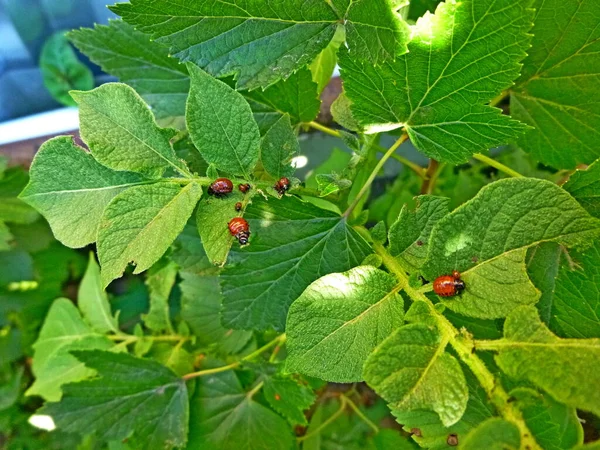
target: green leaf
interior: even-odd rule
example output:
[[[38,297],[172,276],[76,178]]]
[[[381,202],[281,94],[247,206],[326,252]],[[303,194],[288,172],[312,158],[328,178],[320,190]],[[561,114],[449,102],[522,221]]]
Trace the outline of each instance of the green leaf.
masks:
[[[170,320],[169,297],[177,276],[177,266],[173,261],[160,262],[150,269],[145,282],[148,288],[150,299],[150,308],[147,314],[143,315],[142,318],[146,327],[156,333],[166,332],[170,334],[174,334],[174,330]]]
[[[250,105],[262,135],[285,113],[289,114],[293,125],[303,122],[309,122],[316,118],[321,104],[317,90],[318,86],[312,80],[310,70],[302,68],[285,80],[280,81],[264,90],[258,89],[251,91],[246,91],[242,93]]]
[[[539,318],[537,311],[533,306],[523,306],[514,310],[506,320],[504,327],[504,339],[500,341],[490,341],[496,343],[494,349],[498,350],[496,361],[502,370],[512,377],[527,380],[546,391],[556,400],[570,406],[600,414],[600,391],[596,388],[600,383],[600,371],[598,365],[600,358],[600,339],[561,339],[552,334]]]
[[[0,221],[0,251],[6,251],[10,250],[10,243],[13,239],[13,236],[10,231],[8,227],[4,222]]]
[[[511,113],[518,119],[535,127],[520,138],[519,145],[536,159],[557,168],[573,168],[579,163],[590,163],[600,156],[600,150],[597,145],[600,134],[600,92],[597,87],[600,76],[600,29],[596,26],[600,20],[600,11],[595,0],[586,0],[565,3],[559,0],[535,0],[532,5],[537,9],[534,21],[532,47],[528,49],[521,76],[511,91]]]
[[[578,170],[570,176],[568,181],[564,184],[563,188],[567,191],[592,215],[596,217],[600,217],[600,187],[600,160],[597,160],[585,170]]]
[[[529,279],[526,269],[525,259],[526,249],[520,249],[504,254],[497,258],[489,260],[463,273],[461,277],[467,287],[459,296],[441,300],[442,303],[452,310],[466,316],[487,319],[492,319],[506,317],[517,307],[523,305],[535,304],[540,297],[540,293]]]
[[[77,47],[106,72],[111,74],[133,87],[151,107],[156,117],[183,116],[190,86],[188,70],[185,66],[169,56],[168,48],[155,41],[150,41],[149,36],[137,30],[132,26],[120,20],[110,20],[108,26],[96,25],[94,29],[84,28],[70,32],[68,36]],[[268,127],[284,113],[289,113],[293,123],[312,121],[319,111],[319,102],[316,84],[311,81],[311,73],[306,69],[301,69],[288,79],[277,83],[264,91],[258,90],[242,93],[250,103],[252,110],[262,132],[264,126]]]
[[[252,331],[228,330],[221,325],[220,314],[222,299],[220,291],[218,276],[213,269],[213,273],[207,272],[198,274],[185,272],[181,274],[182,280],[180,287],[182,292],[181,305],[181,317],[189,326],[201,345],[216,345],[218,352],[226,354],[237,354],[252,339]]]
[[[206,161],[214,165],[219,169],[235,175],[243,175],[246,179],[258,161],[260,142],[260,133],[251,111],[250,107],[242,95],[231,88],[226,84],[212,77],[192,64],[187,64],[191,79],[191,86],[186,108],[186,122],[192,140]]]
[[[288,356],[286,362],[286,371],[298,372],[333,382],[344,383],[362,381],[364,362],[372,351],[397,328],[402,325],[404,316],[403,301],[394,277],[371,266],[359,266],[345,273],[335,273],[327,275],[310,284],[300,297],[290,307],[286,327]]]
[[[572,256],[578,265],[574,270],[566,266],[561,267],[555,285],[550,324],[560,335],[571,338],[600,338],[600,242],[596,241],[591,248],[580,254],[575,253]]]
[[[291,196],[286,196],[279,200],[272,199],[268,201],[257,196],[244,213],[253,234],[251,245],[230,252],[228,264],[221,276],[224,299],[223,306],[223,324],[228,327],[246,329],[266,329],[271,327],[283,331],[289,305],[296,300],[309,284],[326,274],[345,271],[361,263],[370,252],[369,246],[359,234],[347,225],[346,221],[337,214],[324,210]]]
[[[91,152],[98,162],[113,169],[138,172],[153,178],[159,178],[168,167],[184,175],[189,175],[184,162],[177,158],[169,140],[175,136],[175,130],[158,127],[151,111],[138,94],[130,87],[121,83],[107,83],[89,92],[73,91],[71,94],[79,106],[80,130],[82,138],[89,146]]]
[[[93,433],[103,441],[120,440],[131,437],[135,448],[160,449],[169,449],[186,445],[188,429],[188,395],[185,382],[168,369],[157,362],[136,358],[125,353],[114,353],[99,351],[76,351],[74,355],[88,367],[98,372],[98,378],[65,386],[63,400],[59,403],[48,403],[38,413],[52,416],[59,430],[70,433],[86,434]]]
[[[395,410],[408,411],[423,409],[433,410],[439,417],[444,426],[448,427],[458,422],[466,410],[468,398],[468,390],[464,375],[458,361],[444,350],[446,342],[436,329],[421,323],[404,325],[383,342],[368,358],[364,367],[364,377],[367,383],[382,397],[390,403],[390,407]]]
[[[13,372],[11,371],[7,376],[11,378],[7,378],[3,377],[3,383],[0,389],[0,411],[4,411],[14,405],[20,396],[21,385],[24,368],[20,367]]]
[[[117,317],[113,317],[107,294],[103,288],[101,278],[100,269],[97,263],[93,252],[90,252],[89,261],[87,269],[79,287],[77,299],[79,308],[85,320],[89,324],[93,331],[100,333],[119,333],[119,326]]]
[[[292,128],[289,115],[285,114],[271,126],[261,139],[260,147],[262,164],[267,173],[277,180],[283,177],[288,177],[294,174],[295,169],[291,164],[292,157],[299,153],[300,149],[297,137]]]
[[[98,254],[102,269],[102,281],[104,286],[108,285],[111,281],[121,276],[128,264],[132,261],[136,266],[134,273],[140,273],[149,268],[160,258],[183,229],[202,194],[201,186],[192,182],[182,188],[175,183],[163,182],[150,185],[138,186],[127,190],[115,197],[105,210],[98,232]]]
[[[472,154],[509,142],[525,131],[526,127],[487,104],[518,77],[520,69],[519,61],[525,57],[528,46],[531,11],[527,9],[527,2],[515,2],[511,0],[487,0],[476,4],[475,0],[449,1],[440,5],[433,16],[428,14],[417,22],[406,54],[377,68],[358,62],[346,52],[341,51],[340,60],[345,92],[352,103],[352,112],[357,121],[370,132],[375,132],[404,127],[414,145],[429,157],[454,164],[466,162]]]
[[[290,377],[286,377],[281,375],[276,375],[266,379],[264,383],[263,392],[267,401],[272,408],[286,418],[293,425],[307,425],[307,421],[305,416],[304,411],[309,409],[314,402],[316,397],[310,388],[301,382]]]
[[[542,319],[546,324],[550,323],[555,285],[555,281],[559,268],[560,258],[562,251],[559,244],[552,242],[546,242],[537,246],[529,248],[526,256],[528,275],[532,282],[541,293],[540,299],[536,305]]]
[[[345,40],[345,33],[343,28],[338,28],[333,38],[326,48],[322,50],[320,54],[313,60],[309,67],[313,80],[318,86],[317,91],[320,95],[323,91],[330,81],[337,63],[337,52],[339,48]]]
[[[435,12],[436,7],[442,0],[411,0],[410,3],[408,15],[408,19],[415,21],[425,14],[428,11],[432,13]]]
[[[57,32],[47,39],[42,49],[39,62],[44,84],[54,99],[67,106],[75,106],[75,101],[69,96],[69,91],[74,89],[83,90],[88,90],[94,88],[94,81],[93,74],[87,66],[79,61],[76,55],[63,32]]]
[[[191,5],[184,0],[168,1],[134,0],[130,3],[123,3],[112,6],[111,10],[141,31],[148,33],[158,42],[168,46],[172,54],[183,61],[191,61],[215,77],[235,75],[238,89],[264,88],[281,79],[286,79],[294,72],[310,63],[330,42],[341,23],[345,23],[348,46],[353,55],[374,65],[406,52],[406,42],[409,32],[408,27],[392,9],[392,3],[387,0],[337,0],[331,5],[320,0],[290,0],[284,3],[270,4],[258,1],[235,0],[228,3],[203,3]]]
[[[403,207],[397,220],[391,226],[389,232],[389,250],[391,255],[396,257],[402,262],[404,266],[416,271],[422,267],[426,259],[429,239],[434,225],[449,212],[449,198],[426,195],[416,197],[417,206],[415,211],[409,211],[407,207]]]
[[[484,422],[471,432],[461,444],[461,449],[470,450],[478,450],[482,449],[491,450],[519,450],[521,447],[520,432],[516,425],[501,418],[491,418]]]
[[[290,450],[293,441],[290,427],[285,420],[266,407],[254,401],[251,397],[247,396],[234,372],[230,371],[199,378],[192,402],[190,422],[195,425],[190,429],[189,448],[208,448],[222,450]]]
[[[137,174],[129,172],[115,172],[98,163],[92,156],[81,148],[75,145],[71,136],[61,136],[46,141],[34,157],[30,171],[30,182],[20,195],[21,199],[38,210],[48,221],[56,238],[67,246],[75,248],[82,247],[96,241],[98,227],[104,210],[114,196],[128,188],[144,183],[143,178]]]
[[[329,195],[340,191],[341,190],[345,190],[350,188],[352,184],[350,180],[342,178],[337,174],[317,174],[315,178],[316,178],[318,188],[320,197],[325,197]]]
[[[429,280],[456,270],[463,272],[492,259],[500,257],[514,250],[528,247],[544,242],[558,242],[567,246],[584,246],[596,237],[600,231],[600,220],[593,218],[567,193],[555,184],[548,181],[528,178],[511,178],[497,181],[486,186],[472,199],[440,220],[434,228],[431,237],[427,260],[423,271]]]
[[[158,119],[171,116],[183,116],[185,112],[185,103],[189,89],[189,78],[186,68],[175,59],[168,56],[168,49],[157,42],[151,42],[149,36],[137,30],[133,27],[119,20],[110,20],[107,26],[96,24],[93,29],[83,28],[69,32],[67,36],[75,46],[106,72],[115,76],[135,89],[150,106]]]
[[[0,220],[9,223],[22,224],[30,224],[39,219],[39,215],[33,208],[17,197],[22,190],[26,187],[29,179],[27,172],[22,167],[15,167],[7,170],[5,174],[0,179]]]
[[[353,58],[375,65],[378,65],[386,61],[395,60],[396,56],[407,52],[406,44],[410,37],[410,30],[406,23],[395,13],[393,0],[331,0],[333,5],[341,14],[345,9],[345,31],[348,47]]]
[[[31,387],[27,390],[26,395],[38,395],[49,401],[58,401],[61,397],[63,390],[61,386],[67,383],[79,381],[89,377],[94,374],[93,370],[87,368],[69,352],[76,350],[110,349],[113,343],[104,336],[93,331],[82,319],[79,312],[70,300],[61,298],[54,301],[47,315],[37,340],[33,346],[34,352],[32,369],[36,379]]]
[[[212,264],[222,266],[225,262],[232,246],[236,240],[230,233],[228,227],[228,223],[235,217],[243,215],[245,213],[236,211],[235,204],[238,202],[246,203],[248,198],[256,192],[252,190],[247,194],[243,194],[236,188],[233,192],[224,197],[207,196],[200,200],[197,208],[196,217],[197,228],[202,241],[205,252]]]
[[[561,404],[553,400],[550,396],[541,394],[531,389],[525,388],[517,388],[510,392],[511,398],[517,400],[516,405],[522,413],[526,423],[534,438],[544,450],[556,450],[569,449],[583,441],[583,430],[575,409]]]
[[[448,450],[447,439],[449,434],[456,434],[460,442],[467,434],[481,423],[497,414],[494,407],[490,403],[486,393],[475,377],[468,369],[464,373],[468,388],[469,396],[466,409],[461,419],[449,427],[445,427],[436,413],[425,409],[409,411],[392,410],[392,414],[396,417],[397,422],[402,424],[404,430],[412,434],[412,438],[422,447],[432,450]],[[421,437],[413,433],[415,429],[419,430]]]

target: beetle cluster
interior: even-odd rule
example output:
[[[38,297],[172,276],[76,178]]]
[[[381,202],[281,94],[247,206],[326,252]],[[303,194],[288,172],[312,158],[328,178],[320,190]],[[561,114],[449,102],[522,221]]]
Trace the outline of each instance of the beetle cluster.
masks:
[[[238,241],[242,246],[248,243],[250,233],[248,221],[241,217],[234,217],[228,224],[229,231]],[[216,197],[223,197],[229,194],[233,191],[233,185],[232,181],[226,178],[218,178],[208,187],[208,193]],[[284,177],[275,182],[274,188],[281,196],[290,189],[290,180]],[[243,193],[247,193],[251,188],[249,183],[238,184],[238,189]],[[241,202],[236,202],[235,209],[238,212],[242,210],[243,206]]]

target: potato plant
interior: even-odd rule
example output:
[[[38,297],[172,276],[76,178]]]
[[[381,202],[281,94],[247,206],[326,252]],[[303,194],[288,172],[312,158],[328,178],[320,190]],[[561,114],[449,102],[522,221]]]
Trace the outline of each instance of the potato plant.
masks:
[[[132,0],[109,7],[120,17],[108,24],[69,32],[70,42],[118,81],[70,94],[79,109],[82,146],[66,135],[48,140],[36,155],[20,199],[43,214],[57,240],[71,249],[94,246],[75,301],[60,297],[51,304],[32,349],[33,381],[25,393],[45,401],[35,415],[50,418],[59,433],[82,437],[89,448],[132,449],[412,449],[595,449],[600,411],[600,162],[600,3],[596,0],[449,0],[445,2],[377,0]],[[296,176],[300,143],[317,133],[333,140],[327,160],[306,177]],[[344,89],[331,107],[335,124],[317,122],[319,98],[338,64]],[[149,303],[137,316],[129,314],[123,282],[146,288]],[[423,166],[410,150],[411,146],[429,160]]]

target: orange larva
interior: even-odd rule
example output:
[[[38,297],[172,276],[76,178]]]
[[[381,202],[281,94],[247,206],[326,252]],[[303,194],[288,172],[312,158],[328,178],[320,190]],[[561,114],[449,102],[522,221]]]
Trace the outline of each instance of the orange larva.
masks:
[[[465,289],[465,283],[461,280],[461,276],[459,272],[455,270],[451,275],[444,275],[439,277],[434,280],[433,285],[433,290],[438,296],[447,297],[455,296]]]
[[[236,217],[231,220],[228,224],[228,227],[231,234],[238,240],[241,245],[244,245],[248,243],[249,235],[250,234],[248,222],[244,218]]]

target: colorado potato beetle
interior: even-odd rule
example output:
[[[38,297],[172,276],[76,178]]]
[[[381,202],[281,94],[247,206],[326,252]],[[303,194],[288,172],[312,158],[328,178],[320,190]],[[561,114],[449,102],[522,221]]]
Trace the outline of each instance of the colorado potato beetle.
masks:
[[[249,236],[250,234],[248,222],[243,218],[239,217],[235,217],[228,223],[228,227],[231,234],[238,240],[241,245],[244,245],[248,243]]]
[[[224,178],[218,178],[210,185],[208,189],[208,193],[217,197],[221,197],[232,192],[233,188],[233,184],[230,179]]]
[[[251,188],[250,184],[246,183],[244,184],[239,184],[239,186],[238,187],[241,192],[244,193],[248,192]]]
[[[281,177],[276,183],[273,187],[280,194],[278,195],[282,195],[289,190],[290,186],[290,180],[286,177]]]
[[[457,295],[465,289],[465,283],[461,279],[461,274],[456,270],[452,272],[452,275],[444,275],[439,277],[434,280],[433,285],[433,289],[435,293],[439,296],[445,297],[449,297]]]

